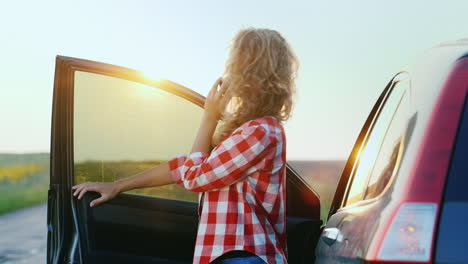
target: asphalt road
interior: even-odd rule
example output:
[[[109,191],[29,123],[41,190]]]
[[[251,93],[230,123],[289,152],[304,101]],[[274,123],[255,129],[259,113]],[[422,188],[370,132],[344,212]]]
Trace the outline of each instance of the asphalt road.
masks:
[[[39,264],[46,263],[47,235],[46,219],[47,211],[47,204],[45,203],[32,207],[18,210],[14,212],[0,215],[0,264]]]

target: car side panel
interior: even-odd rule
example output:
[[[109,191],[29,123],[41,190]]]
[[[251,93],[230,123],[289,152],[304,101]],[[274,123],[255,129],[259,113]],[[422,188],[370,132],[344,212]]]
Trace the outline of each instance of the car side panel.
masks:
[[[353,206],[340,210],[330,218],[326,228],[335,227],[340,231],[338,238],[333,244],[329,245],[324,242],[324,236],[321,237],[316,250],[317,259],[317,263],[361,263],[364,261],[366,250],[371,242],[376,229],[380,227],[380,220],[382,216],[382,211],[389,201],[388,194],[375,201],[370,202],[366,201],[357,203]]]

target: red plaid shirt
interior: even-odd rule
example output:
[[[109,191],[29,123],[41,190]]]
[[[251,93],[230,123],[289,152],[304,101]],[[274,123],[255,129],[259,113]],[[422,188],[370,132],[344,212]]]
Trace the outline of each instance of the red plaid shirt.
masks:
[[[200,216],[193,263],[209,263],[226,252],[233,250],[244,250],[254,253],[268,263],[286,263],[286,214],[285,209],[286,151],[284,127],[273,117],[265,116],[246,122],[236,129],[213,149],[209,155],[204,152],[196,152],[186,155],[179,155],[168,161],[172,175],[176,182],[190,191],[199,192],[204,196],[200,201]]]

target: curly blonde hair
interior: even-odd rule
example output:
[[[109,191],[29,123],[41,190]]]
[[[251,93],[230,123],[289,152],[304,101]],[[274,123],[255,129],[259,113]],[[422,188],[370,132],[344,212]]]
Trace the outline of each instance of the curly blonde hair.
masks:
[[[295,94],[295,83],[298,67],[298,61],[288,42],[277,31],[269,29],[248,27],[240,30],[232,39],[223,77],[223,85],[227,85],[224,95],[218,104],[221,110],[221,119],[212,139],[212,146],[216,145],[224,139],[233,131],[245,122],[264,116],[273,116],[279,121],[285,121],[290,118],[293,107],[293,98]]]

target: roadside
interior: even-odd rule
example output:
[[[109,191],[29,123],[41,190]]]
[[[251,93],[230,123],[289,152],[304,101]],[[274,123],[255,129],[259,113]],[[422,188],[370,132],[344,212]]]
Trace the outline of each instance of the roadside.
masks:
[[[13,212],[0,215],[0,264],[37,264],[46,263],[47,237],[46,217],[47,217],[47,203],[43,203],[33,207],[21,209]]]

